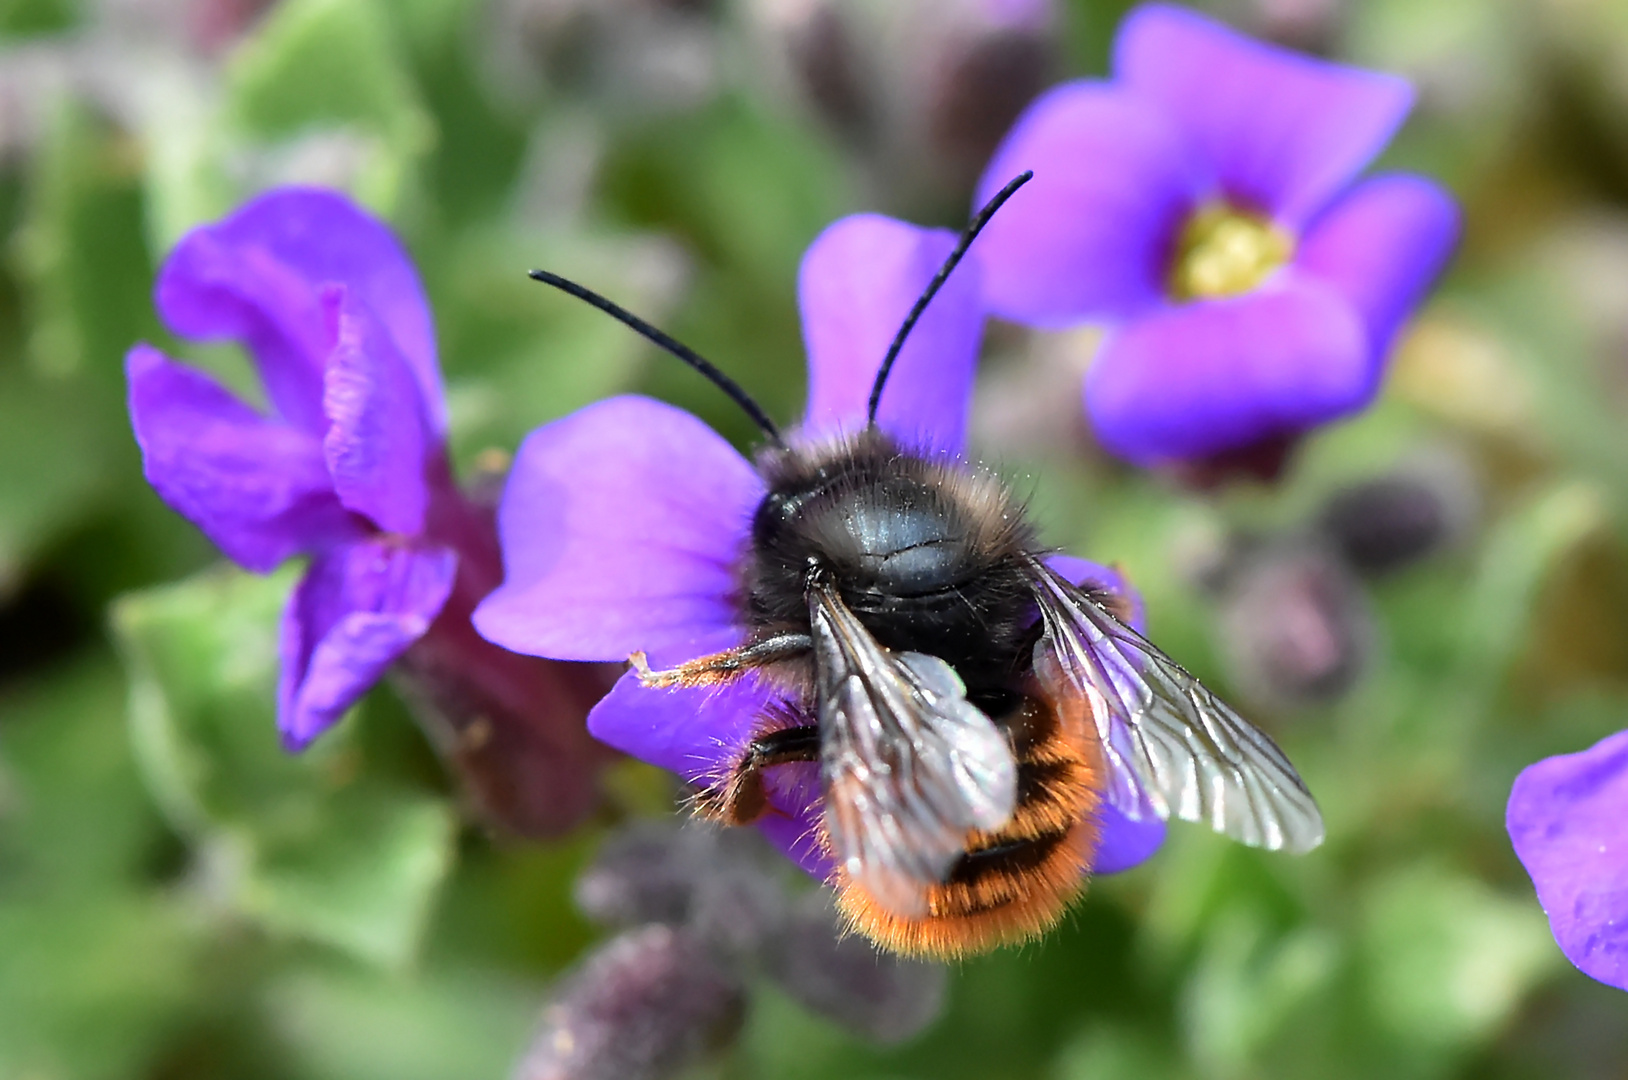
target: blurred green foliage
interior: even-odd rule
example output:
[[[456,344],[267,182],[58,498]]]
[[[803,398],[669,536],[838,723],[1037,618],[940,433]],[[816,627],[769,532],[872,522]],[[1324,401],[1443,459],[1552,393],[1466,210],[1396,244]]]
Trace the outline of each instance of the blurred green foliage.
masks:
[[[282,3],[0,0],[0,126],[14,98],[18,130],[0,129],[0,1079],[404,1080],[503,1076],[521,1051],[549,982],[594,940],[568,899],[593,834],[545,848],[498,843],[465,823],[430,750],[387,688],[301,758],[283,755],[273,732],[276,616],[294,571],[257,579],[228,568],[145,487],[123,410],[123,352],[149,339],[253,392],[240,356],[169,340],[148,299],[155,268],[174,239],[258,189],[291,180],[342,185],[397,224],[420,266],[435,308],[460,466],[605,393],[638,388],[691,409],[744,445],[752,431],[711,388],[597,313],[531,286],[522,271],[543,264],[601,288],[718,361],[780,417],[799,408],[802,375],[793,283],[801,250],[836,215],[876,207],[911,214],[828,130],[757,76],[745,3],[721,6],[704,90],[639,97],[591,77],[614,13],[567,42],[577,59],[549,78],[506,21],[525,0],[286,0]],[[1147,867],[1093,884],[1090,898],[1045,942],[961,965],[945,1017],[907,1047],[875,1049],[762,987],[738,1048],[700,1071],[712,1077],[845,1078],[1593,1078],[1628,1076],[1623,998],[1565,966],[1502,830],[1503,801],[1518,768],[1544,755],[1577,750],[1628,723],[1628,303],[1627,20],[1611,1],[1305,4],[1334,14],[1325,48],[1415,78],[1421,106],[1386,162],[1435,172],[1465,200],[1468,230],[1462,259],[1399,353],[1385,399],[1366,416],[1313,439],[1282,486],[1199,499],[1106,461],[1077,439],[1009,440],[990,422],[987,451],[1030,488],[1050,542],[1123,566],[1145,594],[1160,642],[1223,686],[1216,614],[1181,566],[1181,545],[1205,531],[1295,529],[1329,492],[1431,446],[1452,445],[1483,478],[1479,524],[1457,548],[1373,586],[1381,640],[1368,678],[1335,705],[1268,719],[1324,804],[1331,840],[1304,860],[1269,857],[1181,827]],[[1123,2],[1072,0],[1056,28],[1061,73],[1100,73]],[[1033,342],[1001,332],[990,349],[990,381],[1028,378]],[[1281,5],[1233,0],[1215,8],[1250,26]]]

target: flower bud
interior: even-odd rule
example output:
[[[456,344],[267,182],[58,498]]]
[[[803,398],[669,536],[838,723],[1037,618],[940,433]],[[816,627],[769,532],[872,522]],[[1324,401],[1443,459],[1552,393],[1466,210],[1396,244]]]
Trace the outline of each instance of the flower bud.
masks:
[[[1345,694],[1365,671],[1373,651],[1376,626],[1363,586],[1334,551],[1313,542],[1269,541],[1239,557],[1222,586],[1220,605],[1223,651],[1240,692],[1261,708],[1279,711],[1330,702]]]
[[[764,74],[860,152],[875,184],[894,198],[964,204],[980,168],[1023,107],[1046,86],[1054,55],[1048,32],[1052,9],[1051,0],[912,0],[883,4],[836,0],[753,0],[747,10],[761,41],[759,52],[771,59]]]
[[[1247,0],[1243,22],[1260,37],[1302,52],[1326,56],[1334,52],[1347,15],[1348,0]]]
[[[490,6],[489,54],[499,94],[522,99],[533,97],[543,84],[632,108],[667,110],[695,105],[709,97],[719,81],[717,32],[711,0],[502,0]]]
[[[188,34],[194,45],[201,52],[212,56],[221,55],[251,30],[254,25],[274,4],[276,0],[191,0],[186,9],[186,19]]]
[[[940,46],[923,59],[924,114],[921,121],[929,146],[948,169],[971,182],[1024,107],[1047,86],[1053,65],[1053,51],[1047,30],[1050,19],[1048,3],[996,3],[985,1],[959,5],[963,22],[948,29]]]
[[[782,865],[756,830],[724,828],[701,822],[646,821],[630,826],[608,840],[592,864],[579,877],[574,891],[578,905],[590,918],[608,925],[624,927],[653,922],[685,927],[699,939],[726,956],[746,960],[777,934],[787,914]]]
[[[879,102],[874,69],[855,37],[856,27],[834,0],[760,0],[752,9],[765,35],[783,56],[785,78],[793,94],[802,97],[813,113],[854,146],[869,146],[876,136]]]
[[[898,1043],[918,1034],[941,1014],[948,975],[944,966],[883,953],[863,937],[844,930],[828,894],[824,890],[803,895],[768,959],[768,972],[786,992],[810,1009],[878,1043]]]
[[[1477,514],[1478,495],[1468,465],[1459,459],[1439,455],[1388,475],[1348,486],[1332,495],[1319,516],[1319,527],[1353,567],[1363,573],[1376,575],[1398,570],[1455,543],[1465,535]]]
[[[744,992],[738,980],[710,957],[705,947],[684,931],[663,925],[653,925],[621,934],[596,950],[564,984],[544,1011],[541,1029],[513,1076],[517,1080],[657,1080],[674,1075],[731,1040],[738,1031],[744,1012]]]

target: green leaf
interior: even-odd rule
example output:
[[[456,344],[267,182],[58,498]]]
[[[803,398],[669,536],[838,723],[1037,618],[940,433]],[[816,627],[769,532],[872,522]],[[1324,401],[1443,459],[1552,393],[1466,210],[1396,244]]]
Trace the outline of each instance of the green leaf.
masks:
[[[163,837],[161,825],[136,770],[122,716],[124,684],[110,656],[63,668],[44,683],[0,700],[5,722],[0,725],[0,766],[4,792],[0,792],[0,896],[86,894],[137,879]]]
[[[17,363],[0,345],[0,590],[34,563],[48,545],[92,516],[114,514],[109,497],[137,491],[138,461],[125,413],[124,354],[136,340],[160,333],[150,300],[153,268],[145,247],[139,173],[140,157],[136,143],[80,105],[67,101],[49,119],[30,165],[12,260],[21,290],[25,362]],[[125,553],[107,555],[107,563],[119,563]]]
[[[1488,537],[1470,594],[1460,609],[1460,653],[1450,690],[1458,699],[1453,703],[1468,715],[1487,712],[1489,699],[1527,639],[1536,603],[1545,584],[1587,538],[1608,524],[1607,502],[1602,491],[1592,483],[1566,479],[1540,491],[1497,525]]]
[[[444,802],[369,775],[343,724],[298,758],[281,751],[276,731],[277,628],[280,608],[297,572],[291,569],[264,579],[222,567],[176,585],[124,597],[114,608],[113,623],[130,676],[133,733],[144,776],[175,825],[193,839],[227,905],[272,931],[332,945],[377,964],[404,965],[415,953],[433,897],[450,864],[455,819]]]
[[[1464,1049],[1496,1032],[1510,1017],[1528,990],[1562,963],[1542,912],[1528,895],[1517,899],[1501,895],[1482,882],[1440,867],[1409,869],[1378,883],[1368,898],[1360,941],[1364,960],[1366,1003],[1375,1028],[1418,1051],[1441,1052]]]
[[[200,95],[191,72],[160,69],[151,73],[145,91],[149,104],[143,115],[148,120],[142,132],[146,160],[143,180],[147,214],[147,235],[151,251],[165,254],[193,227],[226,216],[242,196],[228,174],[231,143],[219,94]]]
[[[291,0],[274,8],[257,34],[235,56],[229,72],[229,113],[239,131],[252,140],[282,141],[318,131],[353,136],[364,156],[355,194],[374,208],[388,212],[400,198],[408,164],[434,144],[435,127],[419,100],[389,19],[377,0]]]
[[[399,966],[407,962],[422,935],[433,896],[449,868],[454,824],[443,801],[357,784],[312,805],[312,819],[265,830],[255,837],[258,864],[243,882],[239,902],[243,910],[273,930],[328,943],[383,966]]]
[[[146,248],[140,184],[141,155],[138,144],[81,105],[66,101],[52,117],[29,176],[28,203],[18,242],[19,267],[31,287],[28,354],[36,369],[58,376],[85,374],[90,378],[77,384],[84,405],[99,404],[107,417],[123,410],[123,355],[137,339],[154,338],[160,331],[149,295],[155,269]]]
[[[1274,935],[1259,910],[1239,904],[1217,921],[1205,939],[1184,994],[1185,1030],[1193,1058],[1204,1066],[1205,1075],[1238,1075],[1292,1025],[1328,1012],[1331,985],[1339,969],[1340,945],[1330,932],[1316,927],[1301,927],[1283,935]]]
[[[1168,1080],[1182,1075],[1167,1049],[1143,1035],[1105,1024],[1099,1024],[1089,1029],[1063,1048],[1056,1063],[1054,1075],[1057,1080]]]
[[[0,0],[0,39],[7,37],[21,37],[58,32],[70,28],[78,18],[81,5],[77,0]]]
[[[364,971],[312,967],[291,972],[268,986],[266,1005],[272,1028],[301,1076],[317,1080],[437,1080],[506,1076],[523,1051],[527,1036],[536,1022],[542,994],[534,987],[490,977],[456,972],[427,972],[410,980],[386,978]]]
[[[99,424],[95,413],[86,409],[73,380],[51,379],[25,367],[0,362],[0,597],[11,590],[56,538],[96,508],[107,491],[108,462],[118,456],[110,441],[128,436]]]
[[[183,908],[163,898],[114,891],[72,901],[0,902],[0,1071],[0,1076],[44,1080],[114,1080],[147,1075],[149,1063],[190,1010],[190,978],[198,943]]]
[[[453,420],[455,457],[463,464],[490,447],[513,448],[534,428],[627,387],[654,352],[642,338],[596,309],[530,280],[525,272],[537,263],[570,268],[570,275],[590,281],[647,319],[660,320],[670,288],[659,280],[662,260],[676,261],[670,249],[647,240],[597,235],[520,232],[508,227],[468,231],[444,264],[431,268]]]

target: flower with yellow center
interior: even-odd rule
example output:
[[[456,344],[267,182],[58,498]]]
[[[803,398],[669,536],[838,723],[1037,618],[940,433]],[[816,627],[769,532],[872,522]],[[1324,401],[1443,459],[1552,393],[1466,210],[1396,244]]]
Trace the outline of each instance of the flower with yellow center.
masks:
[[[1101,445],[1140,465],[1226,465],[1281,457],[1301,433],[1364,408],[1375,397],[1395,332],[1441,270],[1456,241],[1459,217],[1450,196],[1420,176],[1356,179],[1401,123],[1412,101],[1409,85],[1394,76],[1338,65],[1255,42],[1185,8],[1150,3],[1129,14],[1114,43],[1112,79],[1062,83],[1028,106],[991,160],[976,197],[982,203],[1009,177],[1028,168],[1035,178],[990,224],[978,243],[988,310],[1005,319],[1056,330],[1094,322],[1108,331],[1085,379],[1084,404]]]
[[[1188,219],[1179,237],[1167,288],[1173,299],[1186,301],[1238,296],[1251,292],[1275,271],[1289,263],[1294,253],[1294,238],[1265,217],[1216,202],[1201,208]]]

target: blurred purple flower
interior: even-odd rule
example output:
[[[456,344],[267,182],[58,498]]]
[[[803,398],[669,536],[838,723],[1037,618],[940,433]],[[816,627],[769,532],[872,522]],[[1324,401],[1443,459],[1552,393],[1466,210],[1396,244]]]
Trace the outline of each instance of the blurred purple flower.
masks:
[[[1628,989],[1628,734],[1625,730],[1579,753],[1547,758],[1525,769],[1516,779],[1507,808],[1506,824],[1516,853],[1532,879],[1556,940],[1565,956],[1586,975],[1620,989]]]
[[[587,735],[581,719],[608,685],[599,671],[544,663],[497,649],[474,634],[468,616],[501,575],[492,510],[465,499],[453,480],[445,450],[446,415],[429,305],[406,253],[389,229],[337,192],[287,187],[260,196],[222,221],[188,233],[165,262],[156,284],[156,306],[173,333],[190,340],[241,342],[254,362],[270,407],[264,411],[240,400],[211,377],[140,343],[128,353],[129,408],[147,479],[162,497],[244,568],[263,573],[298,555],[311,561],[285,608],[280,639],[279,727],[286,747],[299,751],[339,719],[399,658],[415,705],[484,813],[505,826],[528,835],[560,831],[591,810],[597,798],[594,766],[605,754]]]
[[[1111,81],[1082,80],[1055,87],[1025,111],[987,167],[976,198],[983,201],[1017,170],[1034,169],[1036,179],[995,218],[980,241],[987,301],[994,314],[1047,328],[1098,319],[1114,326],[1085,380],[1085,406],[1105,447],[1142,465],[1227,459],[1254,460],[1317,425],[1359,410],[1374,397],[1395,332],[1445,265],[1460,229],[1456,205],[1440,187],[1418,176],[1393,175],[1352,182],[1389,140],[1411,105],[1411,89],[1398,77],[1323,62],[1250,40],[1202,16],[1156,3],[1132,12],[1117,35]]]
[[[741,644],[747,631],[737,601],[737,569],[765,485],[752,464],[692,415],[644,397],[618,397],[596,404],[530,434],[516,459],[498,516],[508,576],[475,613],[476,629],[507,649],[560,659],[612,661],[643,650],[658,669]],[[908,309],[954,244],[955,237],[871,214],[833,223],[810,247],[801,265],[799,294],[810,381],[802,438],[825,438],[864,427],[866,399],[879,362]],[[629,672],[588,717],[591,733],[620,750],[704,784],[728,769],[768,717],[798,707],[753,675],[718,689],[649,689]],[[929,453],[962,454],[981,329],[977,268],[970,259],[948,282],[901,352],[877,421],[902,443]],[[759,824],[767,836],[810,873],[825,878],[830,869],[818,844],[819,766],[795,764],[768,771],[769,814]],[[1162,823],[1130,824],[1106,812],[1098,870],[1123,869],[1147,857],[1163,839]],[[1119,585],[1116,574],[1070,559],[1066,571]]]
[[[174,333],[193,340],[243,342],[253,358],[271,406],[269,414],[247,405],[203,372],[177,364],[150,345],[136,345],[127,357],[130,412],[148,480],[169,504],[200,527],[230,558],[252,571],[267,572],[293,555],[310,555],[313,562],[287,605],[281,637],[280,730],[289,749],[301,749],[336,720],[432,622],[450,594],[458,562],[454,551],[423,536],[433,486],[450,487],[443,446],[445,413],[428,305],[406,254],[386,228],[337,194],[314,189],[282,189],[258,198],[221,222],[193,230],[171,253],[156,282],[156,307]]]

